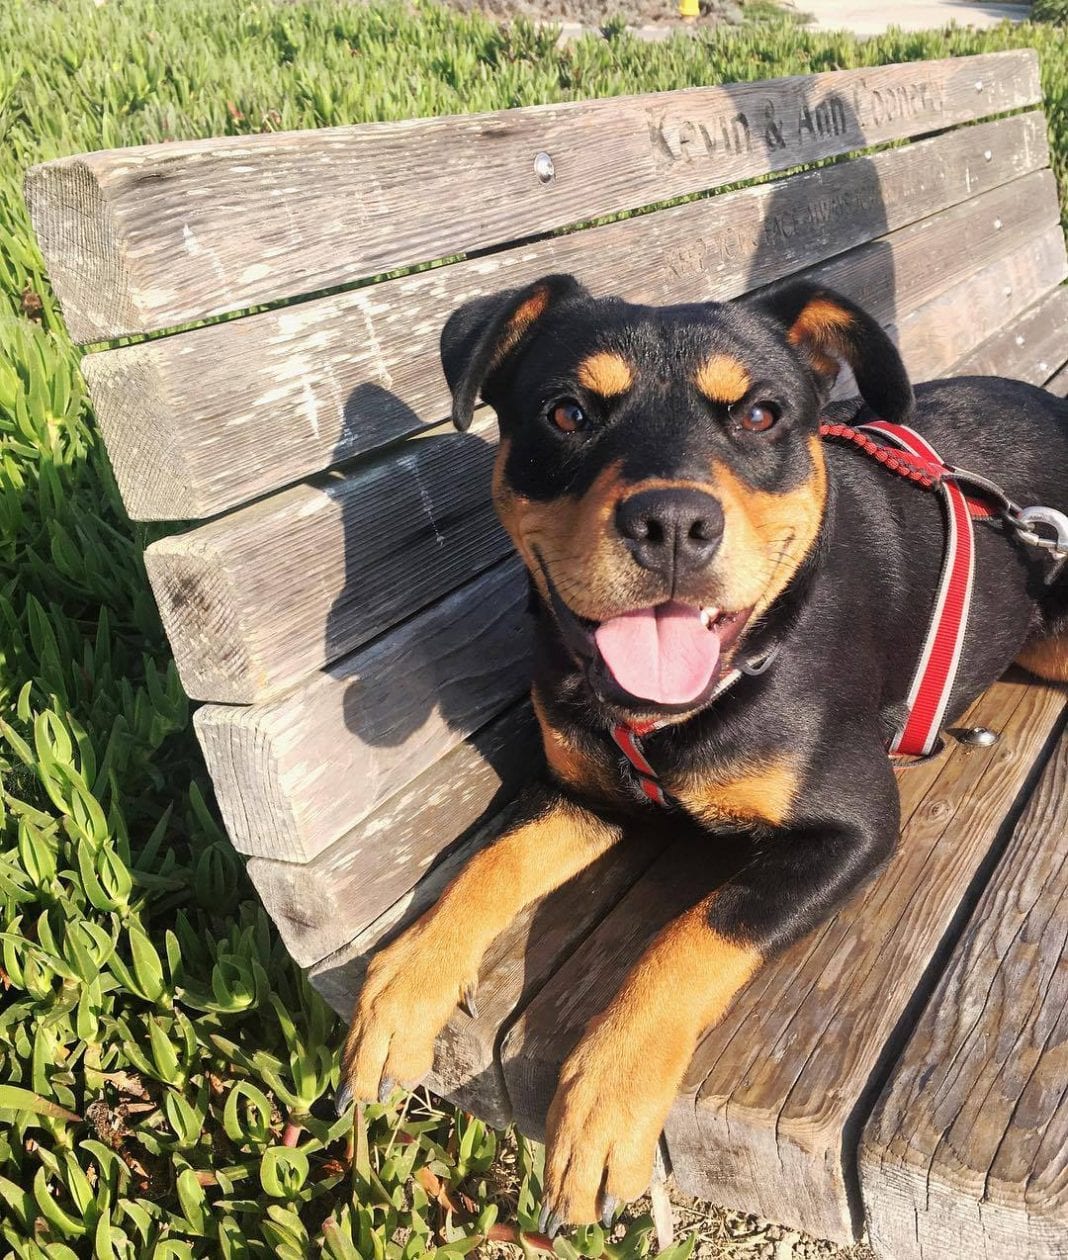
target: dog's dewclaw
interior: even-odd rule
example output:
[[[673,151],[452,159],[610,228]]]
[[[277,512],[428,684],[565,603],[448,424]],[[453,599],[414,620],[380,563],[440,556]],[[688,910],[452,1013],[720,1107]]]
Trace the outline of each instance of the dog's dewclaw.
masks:
[[[473,1019],[477,1019],[479,1014],[476,999],[477,990],[476,985],[472,984],[464,988],[461,1000],[461,1008]]]

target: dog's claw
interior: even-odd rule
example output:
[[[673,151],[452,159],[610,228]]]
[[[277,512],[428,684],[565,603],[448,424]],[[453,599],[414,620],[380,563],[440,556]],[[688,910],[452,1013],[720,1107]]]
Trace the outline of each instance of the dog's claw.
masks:
[[[602,1201],[601,1224],[605,1230],[611,1228],[615,1212],[618,1205],[618,1201],[616,1197],[607,1193],[603,1195]]]
[[[477,989],[474,983],[468,985],[463,989],[461,1001],[461,1006],[472,1019],[477,1019],[479,1014],[476,999],[476,995]]]
[[[544,1202],[540,1213],[538,1228],[540,1233],[548,1237],[551,1241],[560,1231],[565,1223],[557,1212],[551,1209],[549,1202]]]
[[[380,1083],[378,1093],[378,1099],[379,1103],[384,1104],[388,1102],[395,1088],[395,1082],[391,1079],[387,1077],[383,1077]]]
[[[335,1092],[334,1098],[334,1102],[336,1113],[339,1118],[345,1114],[352,1104],[353,1100],[352,1088],[350,1084],[346,1079]]]

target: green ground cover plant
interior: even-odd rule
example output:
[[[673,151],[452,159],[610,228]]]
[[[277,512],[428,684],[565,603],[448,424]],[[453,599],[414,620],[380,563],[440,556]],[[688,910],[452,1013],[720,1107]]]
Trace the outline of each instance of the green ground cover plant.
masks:
[[[1058,173],[1065,175],[1068,32],[1046,24],[975,33],[892,34],[862,44],[849,36],[804,34],[787,21],[642,45],[615,25],[610,38],[556,48],[555,33],[518,23],[509,29],[436,7],[243,0],[110,0],[6,0],[0,11],[0,783],[0,1256],[36,1257],[368,1257],[458,1256],[535,1227],[540,1189],[540,1152],[419,1095],[337,1121],[330,1106],[341,1027],[286,956],[223,833],[140,559],[147,532],[124,518],[71,347],[33,239],[20,192],[22,170],[34,162],[87,149],[505,107],[1033,45],[1040,49]],[[559,1255],[645,1256],[655,1250],[649,1218],[638,1216],[612,1238],[596,1227],[555,1243]]]

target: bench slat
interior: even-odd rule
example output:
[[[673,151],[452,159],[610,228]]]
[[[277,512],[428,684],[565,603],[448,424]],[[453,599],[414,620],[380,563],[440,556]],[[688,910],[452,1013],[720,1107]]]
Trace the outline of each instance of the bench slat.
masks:
[[[1016,1254],[1034,1260],[1063,1258],[1068,1251],[1068,968],[1063,957],[1068,930],[1068,869],[1063,841],[1068,825],[1068,741],[1062,738],[906,1049],[894,1067],[890,1083],[864,1133],[860,1154],[863,1195],[872,1242],[879,1255],[899,1260],[955,1255],[997,1260]]]
[[[1063,231],[1055,224],[1034,241],[1024,244],[1012,253],[976,272],[974,276],[919,308],[890,330],[903,354],[915,381],[962,374],[961,359],[975,351],[976,345],[1001,334],[1008,324],[1013,331],[1031,306],[1043,299],[1050,284],[1059,284],[1068,274]],[[996,359],[990,358],[991,371],[998,363],[997,374],[1026,377],[1031,358],[1025,346],[1018,346],[1013,339]]]
[[[1037,385],[1045,384],[1068,358],[1068,289],[1059,287],[1012,326],[989,340],[959,365],[959,374],[992,375],[1005,374],[1004,364],[1011,358],[1014,368],[1010,375]]]
[[[513,558],[414,617],[396,631],[313,678],[298,691],[272,704],[242,708],[208,705],[196,712],[195,724],[231,840],[240,853],[306,863],[529,688],[530,671],[526,581],[521,563]]]
[[[1005,53],[826,73],[755,84],[740,84],[465,116],[218,140],[170,143],[77,156],[35,167],[27,174],[25,195],[72,336],[83,343],[154,330],[344,284],[396,268],[488,246],[892,140],[915,136],[1038,103],[1040,96],[1037,57],[1031,49]],[[532,163],[540,150],[555,161],[555,182],[542,184]]]
[[[301,967],[315,963],[347,945],[417,883],[441,857],[505,807],[542,759],[540,736],[530,705],[525,701],[489,723],[396,793],[309,865],[258,858],[248,861],[247,871],[292,957]]]
[[[521,639],[526,585],[517,561],[510,562],[468,585],[379,641],[310,680],[276,703],[248,707],[204,706],[194,719],[229,834],[239,851],[284,862],[277,879],[282,887],[299,880],[308,897],[330,900],[336,878],[334,858],[313,861],[390,793],[397,791],[525,689],[530,673]],[[1001,349],[985,349],[987,369],[1043,383],[1033,372],[1036,341],[1068,345],[1068,290],[1057,290],[1024,311],[1045,286],[1068,275],[1062,234],[1056,224],[1036,241],[1027,243],[920,308],[891,330],[916,381],[961,371],[958,360],[993,333]],[[343,906],[332,920],[333,931],[355,933],[361,925],[346,919]],[[478,682],[458,688],[441,682],[448,674]],[[1044,336],[1038,331],[1059,312],[1063,321]],[[462,827],[473,821],[478,809],[462,818]],[[354,679],[366,679],[361,697]],[[423,667],[411,666],[411,652]],[[290,863],[311,863],[294,871]]]
[[[438,337],[448,314],[467,299],[553,271],[573,271],[598,291],[622,292],[634,300],[659,303],[729,298],[964,201],[1049,164],[1044,118],[1035,112],[957,130],[901,148],[565,236],[292,307],[88,356],[83,366],[124,503],[134,519],[192,519],[208,516],[401,438],[447,416],[450,404],[438,361]]]
[[[1044,382],[1046,389],[1060,397],[1065,397],[1068,393],[1068,364],[1064,364],[1048,381]]]
[[[975,705],[968,721],[1005,732],[994,750],[955,749],[942,760],[901,774],[903,840],[886,870],[835,917],[763,970],[700,1045],[665,1130],[677,1184],[685,1192],[793,1225],[821,1237],[844,1241],[855,1234],[856,1171],[848,1145],[852,1118],[867,1100],[871,1082],[898,1041],[898,1021],[916,994],[926,992],[928,968],[987,859],[998,832],[1064,709],[1061,691],[1015,679],[998,683]],[[508,1034],[502,1052],[505,1079],[519,1126],[536,1135],[541,1127],[561,1061],[585,1025],[617,988],[645,907],[644,883],[597,930],[542,990]],[[693,903],[694,869],[683,868],[675,882],[683,898],[673,908]]]
[[[184,686],[192,698],[239,703],[274,698],[313,671],[329,663],[489,566],[508,550],[507,540],[492,514],[488,494],[494,427],[487,420],[466,436],[443,432],[409,441],[397,453],[351,475],[299,486],[194,530],[157,541],[146,551],[146,564]],[[1042,171],[923,221],[829,264],[820,273],[851,293],[869,294],[874,315],[892,319],[887,300],[906,312],[974,271],[977,261],[960,243],[991,230],[993,217],[1002,216],[1005,229],[992,232],[988,257],[1002,256],[1059,220],[1053,174]],[[1052,277],[1027,299],[1032,302],[1054,281]]]

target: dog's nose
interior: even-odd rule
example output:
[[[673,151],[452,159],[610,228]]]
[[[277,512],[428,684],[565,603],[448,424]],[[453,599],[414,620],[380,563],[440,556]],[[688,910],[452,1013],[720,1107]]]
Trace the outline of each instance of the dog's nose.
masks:
[[[724,529],[724,516],[720,502],[709,494],[694,488],[648,490],[629,496],[618,505],[616,516],[617,528],[640,565],[676,580],[706,565],[719,547]]]

